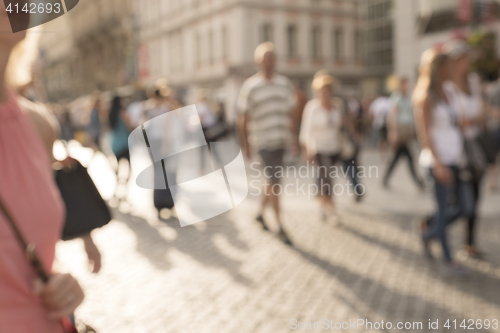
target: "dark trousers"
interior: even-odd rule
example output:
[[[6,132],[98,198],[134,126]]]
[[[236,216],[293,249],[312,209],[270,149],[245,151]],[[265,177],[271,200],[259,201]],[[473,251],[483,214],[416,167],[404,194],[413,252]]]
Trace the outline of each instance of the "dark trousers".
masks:
[[[358,177],[358,170],[359,172],[358,166],[356,160],[343,160],[343,164],[346,172],[348,172],[349,176],[352,181],[354,189],[356,186],[360,184]]]
[[[437,211],[431,220],[429,228],[423,236],[425,240],[439,239],[441,243],[445,261],[450,262],[452,258],[447,239],[447,227],[458,218],[462,216],[468,218],[471,216],[474,205],[475,205],[470,182],[466,182],[460,179],[459,175],[459,171],[457,167],[451,167],[453,178],[452,184],[441,184],[435,179],[434,188]],[[431,169],[431,174],[434,176]]]
[[[467,221],[467,236],[466,243],[470,246],[474,245],[477,216],[477,209],[480,196],[480,188],[481,178],[479,179],[475,179],[471,182],[471,186],[472,194],[474,198],[474,203],[472,211]]]
[[[399,160],[402,156],[406,156],[408,160],[408,164],[410,172],[416,184],[420,187],[422,186],[422,182],[417,175],[412,156],[409,148],[407,144],[399,144],[396,150],[393,158],[385,175],[384,179],[384,183],[387,184],[393,171]]]

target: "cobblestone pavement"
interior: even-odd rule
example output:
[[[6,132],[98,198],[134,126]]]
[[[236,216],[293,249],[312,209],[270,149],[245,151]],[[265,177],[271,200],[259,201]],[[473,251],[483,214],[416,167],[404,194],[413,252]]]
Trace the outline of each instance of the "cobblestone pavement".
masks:
[[[284,220],[295,246],[287,247],[274,236],[276,228],[272,223],[273,233],[263,231],[253,219],[258,201],[256,195],[249,195],[246,201],[234,210],[205,222],[181,229],[177,221],[159,222],[152,207],[151,192],[133,187],[129,196],[130,206],[124,204],[113,209],[114,219],[109,225],[92,233],[103,254],[103,270],[97,275],[88,274],[82,244],[77,240],[58,244],[57,254],[62,264],[80,279],[86,290],[86,300],[77,313],[78,317],[97,328],[101,333],[224,332],[293,332],[293,323],[321,322],[325,319],[343,323],[363,319],[374,323],[373,328],[366,327],[323,330],[334,332],[396,332],[397,322],[422,323],[423,329],[400,330],[407,332],[429,332],[428,322],[439,320],[440,332],[464,332],[464,329],[443,329],[446,320],[481,319],[500,319],[500,196],[487,194],[481,209],[482,213],[478,238],[481,249],[486,252],[485,260],[471,260],[458,251],[458,257],[470,272],[466,278],[452,277],[443,272],[439,261],[428,261],[423,258],[416,223],[418,218],[431,211],[430,191],[420,194],[409,180],[405,166],[399,165],[390,191],[383,190],[377,177],[362,180],[368,187],[364,203],[356,204],[346,194],[338,199],[341,218],[339,225],[320,221],[316,200],[301,196],[287,197],[284,201]],[[96,156],[89,169],[104,196],[109,197],[115,186],[114,177],[103,156]],[[452,249],[460,251],[464,237],[464,222],[458,222],[452,228]],[[386,161],[373,152],[363,155],[364,164],[383,166]],[[481,328],[474,332],[500,332],[500,330]],[[323,331],[317,327],[298,331],[316,332]],[[384,320],[384,330],[375,324]],[[393,329],[388,329],[387,322],[391,322]]]

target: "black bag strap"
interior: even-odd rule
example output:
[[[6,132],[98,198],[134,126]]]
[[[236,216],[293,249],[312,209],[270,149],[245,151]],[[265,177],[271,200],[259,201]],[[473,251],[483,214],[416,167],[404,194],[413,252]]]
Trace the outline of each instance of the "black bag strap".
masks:
[[[32,267],[37,273],[40,279],[45,283],[49,280],[48,275],[43,266],[41,262],[36,254],[36,246],[32,243],[28,243],[23,236],[21,232],[14,221],[14,220],[6,207],[1,198],[0,199],[0,211],[4,216],[9,224],[13,232],[15,237],[25,253],[27,259],[29,263]]]

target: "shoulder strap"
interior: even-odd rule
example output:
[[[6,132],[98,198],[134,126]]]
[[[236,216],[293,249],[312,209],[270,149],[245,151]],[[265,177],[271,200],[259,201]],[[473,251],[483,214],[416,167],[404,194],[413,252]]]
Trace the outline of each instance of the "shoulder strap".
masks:
[[[2,200],[0,197],[0,212],[3,214],[11,228],[19,244],[22,248],[25,253],[28,260],[30,264],[37,273],[44,283],[48,281],[48,275],[45,271],[41,262],[36,254],[35,245],[27,242],[20,231]]]

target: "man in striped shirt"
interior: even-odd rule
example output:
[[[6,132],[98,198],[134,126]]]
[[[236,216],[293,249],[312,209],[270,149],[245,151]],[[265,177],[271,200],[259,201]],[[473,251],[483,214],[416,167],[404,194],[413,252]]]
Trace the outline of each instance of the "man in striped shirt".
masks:
[[[272,205],[276,215],[276,219],[280,227],[279,237],[287,244],[291,243],[284,230],[282,224],[280,212],[279,198],[275,193],[283,192],[279,184],[279,174],[278,169],[283,166],[283,157],[286,148],[291,142],[292,111],[295,105],[294,91],[290,80],[286,77],[275,73],[275,56],[273,43],[267,42],[258,46],[255,52],[255,60],[259,68],[259,72],[245,81],[241,89],[238,101],[239,118],[238,123],[242,148],[247,158],[250,158],[252,150],[258,151],[263,163],[263,173],[266,179],[263,188],[263,195],[259,214],[257,218],[265,230],[268,230],[263,217],[264,209],[268,204]]]

